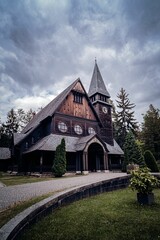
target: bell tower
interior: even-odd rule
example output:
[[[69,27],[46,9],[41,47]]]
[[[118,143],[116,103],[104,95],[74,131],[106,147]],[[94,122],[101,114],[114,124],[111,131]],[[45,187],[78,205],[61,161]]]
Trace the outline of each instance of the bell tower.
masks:
[[[102,139],[102,140],[111,145],[113,145],[113,130],[112,123],[111,110],[112,106],[110,103],[110,95],[107,90],[104,82],[98,67],[97,62],[95,59],[95,64],[91,81],[89,89],[88,95],[100,119],[102,124],[99,134]]]

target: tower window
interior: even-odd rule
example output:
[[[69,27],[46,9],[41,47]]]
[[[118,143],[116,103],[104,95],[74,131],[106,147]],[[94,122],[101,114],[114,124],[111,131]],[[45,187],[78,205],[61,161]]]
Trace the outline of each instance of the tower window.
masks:
[[[106,102],[107,100],[106,96],[100,95],[99,98],[99,100]]]
[[[96,99],[95,94],[91,99],[93,103]]]

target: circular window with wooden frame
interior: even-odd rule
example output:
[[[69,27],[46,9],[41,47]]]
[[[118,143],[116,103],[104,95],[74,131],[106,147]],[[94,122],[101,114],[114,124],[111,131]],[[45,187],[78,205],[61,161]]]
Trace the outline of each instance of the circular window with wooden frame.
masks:
[[[95,132],[94,128],[90,127],[88,129],[88,133],[91,134],[95,134]]]
[[[76,124],[74,127],[74,130],[76,134],[81,135],[83,132],[83,130],[81,126]]]
[[[60,121],[58,123],[58,127],[59,131],[63,132],[63,133],[67,132],[68,129],[66,124],[64,122]]]

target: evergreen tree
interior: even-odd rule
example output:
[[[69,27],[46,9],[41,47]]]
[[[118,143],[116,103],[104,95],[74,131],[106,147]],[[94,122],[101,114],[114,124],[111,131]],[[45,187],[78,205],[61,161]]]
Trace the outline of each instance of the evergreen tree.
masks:
[[[120,92],[117,96],[118,100],[116,100],[117,104],[118,111],[115,111],[114,116],[114,122],[115,136],[116,140],[123,149],[123,146],[127,132],[130,130],[135,134],[138,127],[137,123],[134,117],[134,111],[132,111],[135,106],[135,104],[131,103],[128,97],[129,93],[128,95],[125,90],[122,87],[120,91]]]
[[[7,134],[5,132],[4,126],[1,125],[0,128],[0,147],[10,147],[11,141],[11,140]]]
[[[159,172],[159,169],[155,158],[151,151],[147,150],[146,150],[144,154],[144,156],[145,162],[147,166],[151,171],[152,172]]]
[[[65,142],[64,137],[61,141],[61,144],[57,146],[56,150],[55,155],[54,161],[52,169],[55,176],[56,177],[62,177],[66,172],[66,155]]]
[[[157,160],[160,160],[160,113],[159,109],[154,108],[154,106],[150,104],[149,109],[144,116],[144,121],[142,125],[142,133],[141,131],[142,140],[144,143],[144,150],[150,150],[153,154]]]
[[[18,122],[17,115],[16,111],[12,108],[8,113],[7,115],[7,119],[6,123],[2,123],[2,126],[4,130],[4,133],[10,137],[13,135],[11,134],[18,132],[18,126],[19,128]]]
[[[23,109],[19,109],[15,110],[13,108],[8,112],[7,116],[7,120],[6,122],[1,124],[1,128],[3,129],[3,133],[9,136],[10,136],[14,133],[19,132],[23,131],[22,130],[29,122],[33,117],[34,114],[35,116],[35,112],[31,111],[33,110],[31,108],[30,110],[25,112]]]
[[[134,136],[131,130],[130,132],[128,132],[125,139],[124,148],[124,158],[123,169],[125,172],[127,165],[132,163],[140,165],[144,165],[144,158],[142,154],[140,146],[138,145]]]

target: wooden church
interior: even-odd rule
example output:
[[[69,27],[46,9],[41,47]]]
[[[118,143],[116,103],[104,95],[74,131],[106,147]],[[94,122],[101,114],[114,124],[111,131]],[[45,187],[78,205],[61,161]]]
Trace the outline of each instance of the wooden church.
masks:
[[[113,138],[113,133],[111,111],[110,96],[107,90],[100,72],[96,60],[90,85],[88,95],[80,79],[76,80],[39,112],[34,117],[23,130],[21,133],[17,133],[13,135],[14,147],[12,154],[12,156],[16,165],[17,163],[19,171],[32,172],[51,172],[51,168],[53,164],[56,147],[60,144],[62,138],[64,138],[66,145],[67,167],[67,171],[82,173],[105,171],[120,168],[123,152],[122,150]]]

